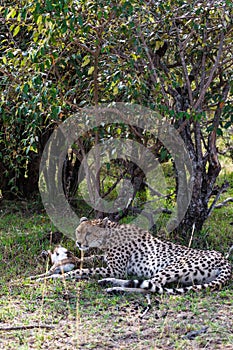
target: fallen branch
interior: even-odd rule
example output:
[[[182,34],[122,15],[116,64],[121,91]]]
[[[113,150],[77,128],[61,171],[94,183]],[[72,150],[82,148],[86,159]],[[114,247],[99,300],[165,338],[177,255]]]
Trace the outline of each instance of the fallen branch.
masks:
[[[201,334],[206,333],[208,329],[208,327],[203,327],[199,330],[198,330],[191,331],[187,333],[181,338],[186,339],[193,340],[193,339]]]
[[[14,326],[0,327],[0,331],[8,331],[21,330],[25,330],[37,328],[45,329],[43,328],[49,329],[53,329],[56,327],[52,325],[42,325],[36,324],[34,325],[28,325]]]

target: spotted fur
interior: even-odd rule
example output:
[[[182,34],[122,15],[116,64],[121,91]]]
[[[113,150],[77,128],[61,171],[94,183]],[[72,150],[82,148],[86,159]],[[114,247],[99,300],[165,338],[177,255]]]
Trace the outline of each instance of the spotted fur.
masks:
[[[164,293],[165,292],[172,294],[177,293],[183,293],[191,290],[196,291],[208,288],[215,290],[219,289],[228,282],[231,276],[231,266],[228,260],[220,253],[216,251],[206,251],[188,248],[180,245],[169,242],[164,242],[152,236],[149,232],[137,227],[133,225],[125,224],[121,225],[110,221],[106,218],[102,220],[95,220],[89,221],[85,218],[82,218],[79,225],[76,230],[77,245],[81,250],[85,250],[96,247],[102,249],[106,254],[107,267],[103,267],[92,269],[75,270],[67,273],[67,276],[75,278],[97,276],[104,278],[98,282],[103,285],[110,284],[114,287],[108,289],[109,292],[119,290],[128,291]],[[128,279],[128,276],[137,276],[138,279]],[[169,285],[176,283],[176,288]]]

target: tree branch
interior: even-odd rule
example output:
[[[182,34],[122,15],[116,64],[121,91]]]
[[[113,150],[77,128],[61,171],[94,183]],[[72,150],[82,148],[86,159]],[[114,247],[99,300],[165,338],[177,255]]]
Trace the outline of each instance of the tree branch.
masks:
[[[166,106],[169,107],[169,103],[166,92],[165,91],[163,81],[159,77],[156,71],[156,69],[155,67],[147,45],[144,37],[143,34],[140,29],[140,25],[141,24],[137,23],[138,30],[139,32],[139,36],[143,45],[144,49],[148,59],[149,63],[150,64],[152,73],[151,74],[151,78],[155,85],[157,85],[160,79],[161,81],[161,90]]]
[[[194,109],[197,110],[200,106],[204,98],[205,94],[211,83],[213,79],[214,74],[218,67],[223,50],[223,46],[224,40],[225,37],[223,31],[220,36],[220,40],[218,52],[216,57],[215,62],[210,72],[209,77],[200,94],[198,99],[194,105]]]
[[[184,77],[187,86],[190,105],[191,107],[193,104],[193,98],[191,86],[188,72],[187,67],[184,56],[184,50],[183,50],[191,36],[193,35],[194,31],[193,29],[191,32],[183,43],[181,41],[178,29],[176,25],[175,24],[176,28],[177,34],[179,41],[179,47],[180,57],[182,65]]]
[[[229,187],[229,183],[228,182],[224,182],[224,183],[219,190],[213,202],[208,210],[207,217],[209,217],[215,207],[218,200],[220,196],[225,189]]]
[[[222,208],[222,207],[227,205],[227,203],[232,202],[233,202],[233,197],[230,197],[228,198],[222,202],[214,206],[216,207],[213,208],[217,209]]]

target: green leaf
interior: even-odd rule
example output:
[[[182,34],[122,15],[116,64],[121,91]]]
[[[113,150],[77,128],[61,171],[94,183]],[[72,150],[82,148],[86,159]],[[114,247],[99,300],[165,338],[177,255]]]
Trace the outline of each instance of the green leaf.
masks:
[[[83,26],[83,20],[81,15],[79,14],[78,18],[78,22],[80,26]]]
[[[95,67],[93,66],[91,66],[88,71],[88,75],[91,75],[95,69]]]
[[[9,20],[10,18],[14,18],[16,14],[16,11],[14,7],[7,15],[6,18],[6,20]]]
[[[225,129],[227,129],[232,126],[232,122],[230,121],[226,122],[226,124],[224,126]]]
[[[90,63],[90,59],[89,55],[87,55],[83,58],[83,62],[81,66],[82,67],[84,67]]]
[[[115,86],[113,90],[113,94],[114,96],[118,94],[118,86]]]
[[[23,88],[23,92],[26,93],[27,93],[29,89],[29,85],[30,84],[26,83]]]
[[[39,15],[37,19],[37,22],[35,23],[39,24],[42,23],[42,19],[43,19],[42,15]]]
[[[20,25],[16,26],[13,33],[13,37],[14,37],[19,33],[20,29]]]
[[[33,41],[36,42],[38,41],[39,35],[39,31],[38,33],[37,31],[33,33]]]

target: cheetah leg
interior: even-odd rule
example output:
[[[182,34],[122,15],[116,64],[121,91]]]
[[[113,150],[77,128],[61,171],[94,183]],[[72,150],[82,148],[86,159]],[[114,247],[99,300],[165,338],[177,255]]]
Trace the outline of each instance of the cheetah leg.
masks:
[[[101,267],[99,268],[92,268],[88,269],[88,268],[74,270],[72,271],[66,272],[62,274],[53,274],[43,277],[37,279],[36,281],[38,282],[42,281],[46,279],[75,279],[77,280],[82,279],[86,279],[92,277],[99,276],[103,277],[111,275],[113,275],[112,271],[110,268],[106,267]]]
[[[136,288],[133,280],[128,280],[112,278],[105,278],[98,281],[98,282],[101,286],[105,286],[105,287],[109,285],[113,286],[113,287],[105,289],[107,293],[114,294],[125,292],[142,293],[147,295],[148,294],[148,290],[141,288]]]
[[[110,285],[116,287],[129,287],[130,283],[130,280],[119,279],[113,278],[103,278],[105,279],[98,280],[98,284],[100,284],[102,286],[106,286]]]
[[[131,292],[135,293],[135,292],[137,293],[148,294],[148,290],[140,288],[121,287],[111,287],[113,288],[108,288],[107,287],[106,292],[110,294],[114,294],[120,292]]]
[[[107,292],[127,291],[129,292],[133,291],[141,293],[151,292],[161,294],[165,293],[172,294],[182,294],[191,290],[198,291],[207,288],[211,288],[212,290],[219,289],[230,279],[231,273],[231,267],[227,260],[223,260],[220,265],[218,261],[216,263],[209,272],[211,272],[211,276],[206,277],[205,265],[201,271],[199,268],[190,268],[189,264],[183,259],[175,263],[165,267],[164,269],[157,272],[152,278],[146,279],[123,280],[114,278],[106,278],[98,282],[102,285],[110,284],[114,287],[107,289]],[[179,288],[167,288],[166,285],[173,282],[183,285]]]
[[[98,281],[98,284],[105,287],[109,285],[114,286],[106,289],[106,292],[109,293],[115,294],[122,292],[130,292],[148,294],[148,291],[145,289],[139,288],[135,288],[134,283],[134,281],[130,280],[119,279],[113,278],[105,278]]]
[[[122,291],[129,292],[133,291],[141,293],[145,293],[149,291],[158,293],[163,294],[165,290],[164,287],[167,283],[175,282],[179,282],[182,277],[190,275],[190,271],[189,270],[186,262],[184,261],[167,266],[164,270],[159,271],[155,276],[150,279],[138,280],[127,280],[112,278],[105,278],[99,281],[99,284],[103,286],[110,285],[114,287],[106,289],[109,293],[113,292]],[[171,293],[169,294],[174,294],[173,289],[166,288],[166,292]],[[177,288],[177,292],[183,292]]]
[[[130,288],[150,290],[152,284],[155,289],[154,291],[152,287],[152,292],[157,291],[161,289],[162,292],[162,286],[166,285],[168,283],[179,281],[180,278],[183,277],[184,273],[179,264],[174,264],[169,266],[168,266],[163,270],[159,271],[155,276],[149,279],[136,280],[132,280],[113,278],[105,278],[98,281],[98,283],[102,286],[108,286],[124,288]]]

